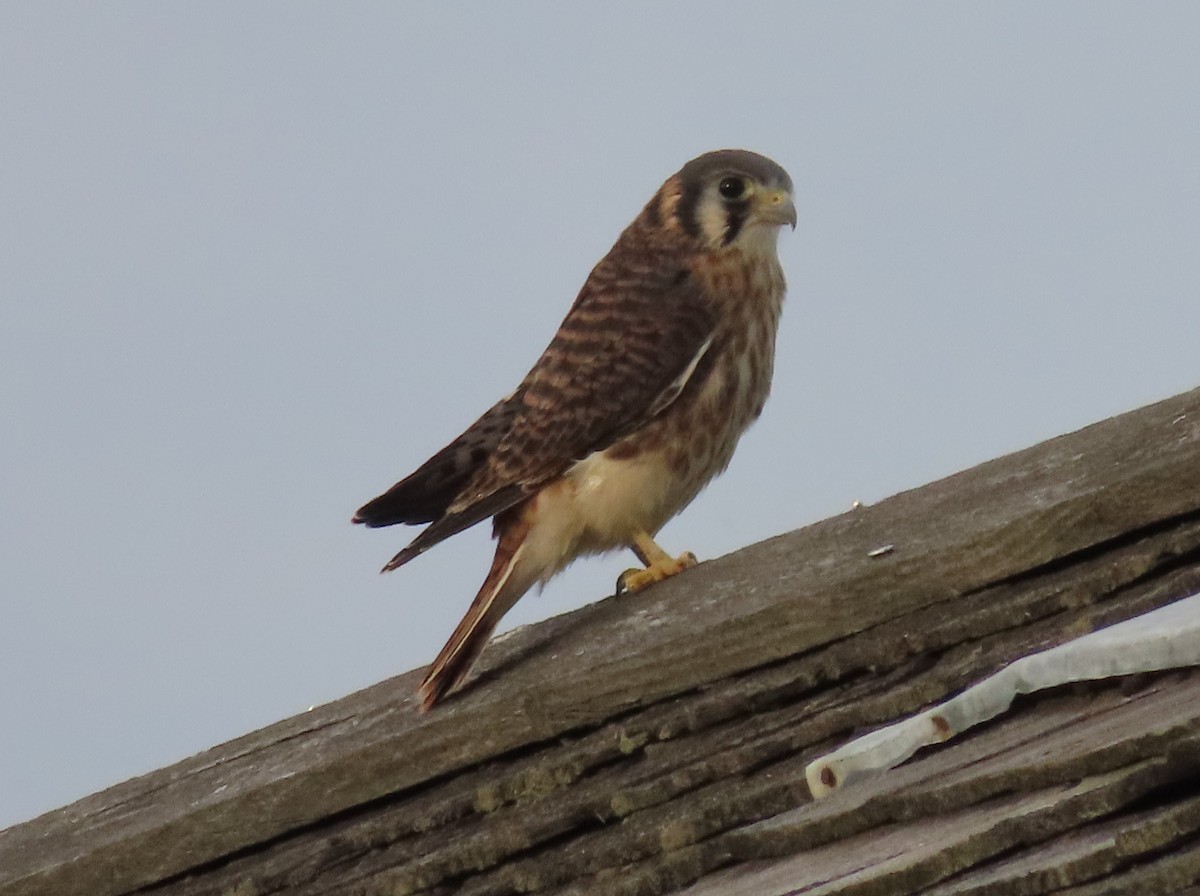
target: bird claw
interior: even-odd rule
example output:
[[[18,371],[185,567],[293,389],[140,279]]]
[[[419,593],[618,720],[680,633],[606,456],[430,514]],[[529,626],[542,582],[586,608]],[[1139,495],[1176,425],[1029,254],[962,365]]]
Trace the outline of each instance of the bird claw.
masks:
[[[675,575],[690,567],[697,565],[698,561],[694,553],[689,551],[682,554],[677,558],[654,562],[644,569],[633,568],[625,570],[617,579],[615,594],[636,593],[655,583]]]

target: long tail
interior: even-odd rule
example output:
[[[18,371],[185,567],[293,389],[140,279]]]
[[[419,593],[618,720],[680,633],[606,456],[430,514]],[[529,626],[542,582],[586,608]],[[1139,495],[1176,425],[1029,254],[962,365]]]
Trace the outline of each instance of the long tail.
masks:
[[[529,525],[518,507],[496,517],[496,531],[499,541],[490,571],[467,612],[433,662],[417,691],[421,712],[426,712],[463,681],[486,645],[500,620],[533,583],[536,578],[518,570]]]

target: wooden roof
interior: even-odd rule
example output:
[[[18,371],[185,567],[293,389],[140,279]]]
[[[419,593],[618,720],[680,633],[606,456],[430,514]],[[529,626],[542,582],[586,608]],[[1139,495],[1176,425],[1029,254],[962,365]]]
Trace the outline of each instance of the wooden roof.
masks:
[[[805,763],[851,738],[949,695],[1021,656],[1200,591],[1200,389],[714,560],[638,595],[609,599],[516,632],[489,647],[475,685],[426,716],[413,711],[414,671],[243,737],[0,833],[0,896],[152,894],[580,894],[969,893],[1101,893],[1134,886],[1149,894],[1195,889],[1200,878],[1200,670],[1182,670],[1060,689],[1028,697],[984,728],[813,803],[804,779]]]

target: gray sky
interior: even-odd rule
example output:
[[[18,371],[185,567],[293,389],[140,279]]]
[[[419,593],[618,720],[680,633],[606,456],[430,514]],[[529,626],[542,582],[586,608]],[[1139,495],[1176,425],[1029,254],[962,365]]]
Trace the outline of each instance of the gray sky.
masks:
[[[462,535],[389,577],[376,572],[412,532],[350,527],[352,510],[422,462],[517,382],[545,344],[591,268],[666,176],[703,150],[739,145],[773,156],[794,178],[801,225],[780,238],[789,283],[773,396],[727,473],[661,535],[665,548],[712,557],[1196,385],[1200,303],[1200,6],[1187,3],[503,4],[88,4],[34,1],[0,7],[0,512],[0,827],[431,660],[467,605],[491,560],[486,526]],[[508,626],[543,618],[607,594],[631,555],[582,562],[510,613]]]

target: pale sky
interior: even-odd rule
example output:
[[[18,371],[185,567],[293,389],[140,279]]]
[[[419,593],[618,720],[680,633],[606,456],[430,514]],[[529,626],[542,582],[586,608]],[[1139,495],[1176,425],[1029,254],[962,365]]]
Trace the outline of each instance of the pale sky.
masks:
[[[664,548],[710,558],[1200,384],[1200,61],[1200,6],[1190,3],[638,3],[568,4],[58,3],[39,0],[0,6],[0,701],[0,828],[432,660],[471,599],[492,556],[484,525],[385,577],[376,571],[414,532],[350,526],[352,511],[414,468],[516,384],[544,346],[591,268],[668,174],[704,150],[742,146],[771,156],[793,176],[800,224],[780,242],[789,282],[772,398],[725,475],[661,534]],[[632,554],[582,562],[511,612],[504,627],[535,621],[607,595]]]

